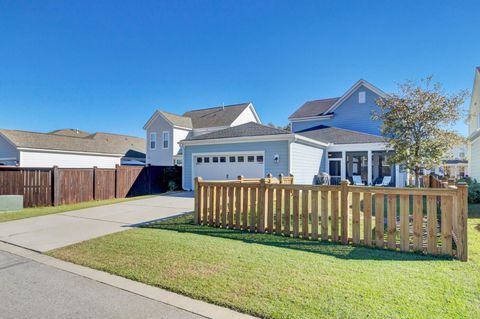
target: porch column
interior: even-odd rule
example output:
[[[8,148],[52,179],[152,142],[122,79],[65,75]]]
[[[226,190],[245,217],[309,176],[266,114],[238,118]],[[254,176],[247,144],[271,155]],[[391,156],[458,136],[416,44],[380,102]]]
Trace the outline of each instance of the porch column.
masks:
[[[372,185],[372,151],[370,150],[368,150],[367,155],[367,165],[368,169],[367,170],[368,174],[367,183],[368,185]]]
[[[400,186],[400,168],[398,164],[395,164],[395,183],[396,187],[404,187],[406,185],[402,185]],[[407,181],[409,177],[407,173]]]
[[[346,152],[344,151],[342,151],[342,155],[341,168],[341,178],[342,180],[346,179]]]

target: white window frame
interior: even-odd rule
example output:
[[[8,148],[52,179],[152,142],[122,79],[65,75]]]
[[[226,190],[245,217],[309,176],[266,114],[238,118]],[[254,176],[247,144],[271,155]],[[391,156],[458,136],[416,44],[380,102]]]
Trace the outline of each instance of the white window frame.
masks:
[[[365,104],[366,102],[366,92],[364,91],[360,91],[358,94],[358,100],[359,104]]]
[[[150,150],[156,150],[157,137],[157,133],[155,132],[150,132],[149,146]],[[154,147],[152,147],[152,140],[154,143]]]
[[[169,131],[163,131],[162,134],[162,148],[164,149],[168,149],[170,145],[170,141],[169,137],[170,137]],[[165,141],[167,142],[167,146],[165,148]]]

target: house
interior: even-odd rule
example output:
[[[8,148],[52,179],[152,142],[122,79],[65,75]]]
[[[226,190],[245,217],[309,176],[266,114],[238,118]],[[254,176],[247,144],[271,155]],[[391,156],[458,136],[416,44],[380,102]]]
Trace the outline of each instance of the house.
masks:
[[[457,145],[451,149],[449,153],[445,157],[442,161],[442,167],[444,175],[454,178],[462,178],[468,175],[469,168],[468,161],[468,147],[465,143],[460,145]]]
[[[360,176],[362,183],[366,185],[378,184],[385,180],[390,180],[390,184],[398,187],[406,185],[407,173],[403,171],[399,165],[392,165],[388,163],[388,158],[393,152],[387,148],[381,133],[381,126],[382,122],[371,118],[372,112],[379,109],[375,101],[386,96],[383,91],[363,79],[357,82],[342,95],[338,97],[307,101],[288,118],[293,132],[328,144],[325,167],[327,172],[331,177],[333,183],[337,183],[344,178],[353,181],[353,176]]]
[[[140,164],[145,163],[145,142],[143,138],[99,132],[91,134],[87,132],[74,129],[63,129],[45,133],[0,129],[0,165],[14,165],[22,167],[49,167],[56,166],[66,168],[86,168],[95,166],[101,168],[113,168],[117,165]]]
[[[193,137],[201,135],[250,122],[260,123],[260,120],[254,108],[252,103],[241,103],[241,104],[222,106],[193,110],[180,115],[158,110],[154,113],[143,127],[146,132],[148,143],[146,163],[152,165],[163,166],[182,165],[182,150],[178,142],[188,137]]]
[[[469,125],[468,148],[469,176],[479,181],[480,181],[480,67],[476,67],[475,73],[473,89],[470,103],[468,123]]]

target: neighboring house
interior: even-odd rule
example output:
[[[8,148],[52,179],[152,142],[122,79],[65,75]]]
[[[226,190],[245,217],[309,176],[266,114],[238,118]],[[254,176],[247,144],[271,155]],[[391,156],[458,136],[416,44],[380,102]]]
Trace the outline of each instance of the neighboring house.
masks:
[[[240,104],[223,106],[194,110],[187,112],[182,115],[178,115],[158,110],[154,113],[144,126],[148,143],[146,160],[147,164],[163,166],[182,165],[182,150],[178,142],[187,138],[201,135],[250,122],[260,123],[260,119],[251,103],[244,103]]]
[[[451,150],[445,157],[442,164],[443,172],[446,176],[454,178],[462,178],[468,175],[469,168],[468,161],[468,146],[465,144],[454,146]]]
[[[469,126],[468,146],[469,146],[468,156],[469,168],[469,176],[480,181],[480,67],[477,67],[475,71],[475,75],[473,88],[470,105],[468,122]]]
[[[14,130],[0,129],[0,165],[14,165],[22,167],[50,167],[55,166],[67,168],[86,168],[95,166],[101,168],[113,168],[117,165],[140,164],[145,163],[145,142],[144,138],[98,132],[93,134],[73,129],[64,129],[46,133],[33,132]]]
[[[353,176],[360,176],[363,184],[370,185],[378,184],[386,178],[391,180],[389,185],[404,186],[408,175],[400,169],[400,165],[392,165],[388,164],[388,158],[392,151],[388,150],[381,134],[381,121],[371,119],[372,112],[379,109],[375,100],[385,97],[385,93],[365,80],[360,80],[340,97],[309,101],[305,103],[289,117],[292,132],[303,135],[328,144],[326,161],[325,165],[326,171],[331,177],[333,183],[338,183],[342,179],[346,178],[353,182]]]

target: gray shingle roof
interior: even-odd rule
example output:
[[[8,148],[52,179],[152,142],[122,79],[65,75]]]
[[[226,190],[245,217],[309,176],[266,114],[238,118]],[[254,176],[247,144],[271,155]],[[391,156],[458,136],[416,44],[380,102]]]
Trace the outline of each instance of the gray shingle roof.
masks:
[[[174,125],[177,126],[193,129],[192,120],[190,117],[181,116],[171,113],[163,111],[157,111],[161,114],[170,122]]]
[[[105,133],[96,133],[81,137],[61,134],[67,130],[60,130],[47,133],[32,132],[15,130],[0,129],[0,134],[2,134],[12,143],[17,147],[22,148],[31,148],[70,151],[87,152],[114,154],[123,154],[132,157],[140,158],[145,157],[146,147],[146,141],[142,138],[115,134]]]
[[[260,136],[276,135],[287,134],[291,134],[290,132],[280,129],[253,122],[249,122],[244,124],[237,126],[227,128],[209,133],[191,137],[185,140],[202,140],[211,139],[232,138],[237,137]]]
[[[379,143],[384,142],[384,138],[380,136],[339,128],[322,125],[311,128],[295,133],[315,140],[327,143],[342,144],[372,143]]]
[[[324,115],[327,110],[340,99],[338,96],[337,98],[333,98],[317,100],[309,101],[306,102],[289,117],[290,119]]]
[[[240,104],[224,106],[225,107],[220,106],[211,108],[194,110],[184,113],[183,117],[191,118],[193,128],[200,128],[215,127],[230,126],[235,120],[250,104],[249,102]]]

